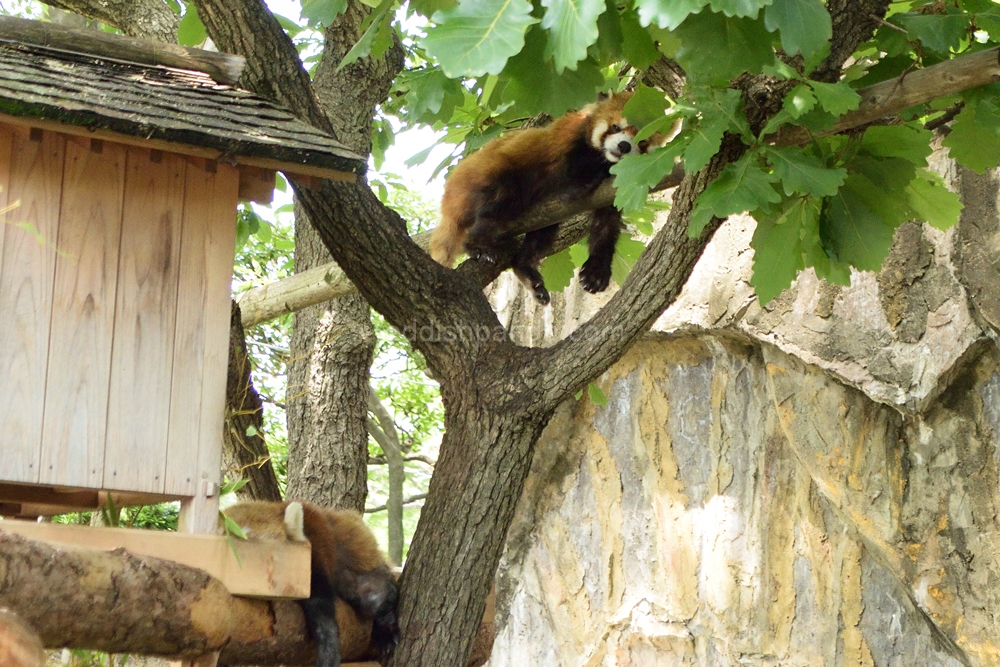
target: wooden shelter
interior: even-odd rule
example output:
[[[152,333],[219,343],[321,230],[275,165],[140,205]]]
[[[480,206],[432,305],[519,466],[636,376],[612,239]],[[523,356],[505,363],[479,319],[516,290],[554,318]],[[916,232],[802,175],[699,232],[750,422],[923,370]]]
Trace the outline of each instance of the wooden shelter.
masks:
[[[0,517],[31,517],[99,507],[111,496],[117,506],[180,500],[182,533],[214,533],[217,523],[237,201],[244,199],[270,201],[276,169],[307,186],[313,178],[353,180],[366,162],[327,135],[251,93],[211,78],[238,78],[242,58],[145,43],[91,31],[68,31],[51,25],[0,17]],[[304,565],[305,590],[299,573],[291,583],[275,572],[273,554],[250,555],[242,584],[225,574],[229,549],[222,537],[130,535],[129,531],[80,533],[69,527],[4,520],[0,526],[37,539],[110,548],[119,546],[196,565],[222,578],[234,594],[303,597],[308,594],[308,548],[294,552],[291,562]]]

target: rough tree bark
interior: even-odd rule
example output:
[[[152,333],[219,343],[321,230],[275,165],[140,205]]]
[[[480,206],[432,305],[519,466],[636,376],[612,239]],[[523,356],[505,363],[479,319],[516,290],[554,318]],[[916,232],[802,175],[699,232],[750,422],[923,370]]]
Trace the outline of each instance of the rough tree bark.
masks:
[[[252,382],[251,367],[238,305],[234,302],[232,306],[226,397],[226,417],[224,427],[223,470],[232,478],[246,479],[247,483],[238,492],[239,497],[253,500],[278,501],[282,499],[266,443],[263,437],[263,407],[261,399]]]
[[[367,492],[368,433],[367,428],[369,372],[376,340],[368,303],[357,293],[294,313],[286,402],[289,444],[288,497],[299,497],[327,506],[363,511]],[[340,71],[336,66],[362,33],[359,27],[372,9],[358,2],[350,2],[347,9],[326,32],[326,43],[313,86],[338,138],[359,154],[367,155],[371,148],[371,129],[375,106],[384,99],[395,76],[402,67],[403,51],[397,43],[383,58],[364,58]],[[296,206],[296,271],[303,271],[331,261],[330,255],[301,206]]]
[[[47,0],[45,4],[78,14],[116,27],[130,36],[164,42],[177,43],[177,29],[180,17],[172,11],[166,3],[161,0]]]

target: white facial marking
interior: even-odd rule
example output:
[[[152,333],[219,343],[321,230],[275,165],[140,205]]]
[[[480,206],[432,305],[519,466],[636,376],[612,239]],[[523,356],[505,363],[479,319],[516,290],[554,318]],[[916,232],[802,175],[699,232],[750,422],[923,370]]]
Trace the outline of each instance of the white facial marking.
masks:
[[[616,163],[626,154],[631,153],[636,151],[635,143],[631,134],[624,131],[620,131],[613,134],[607,135],[604,139],[603,146],[604,156],[609,162]],[[624,142],[628,144],[628,150],[622,150],[621,146]]]
[[[591,138],[590,136],[592,146],[597,147],[602,146],[602,137],[609,127],[607,122],[602,120],[596,123],[592,131]]]

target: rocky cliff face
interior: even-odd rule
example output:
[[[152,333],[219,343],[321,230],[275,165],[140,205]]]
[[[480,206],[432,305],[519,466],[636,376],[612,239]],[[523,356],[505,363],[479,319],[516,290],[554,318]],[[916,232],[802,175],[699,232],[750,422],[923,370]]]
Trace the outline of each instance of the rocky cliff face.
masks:
[[[542,439],[497,580],[497,635],[490,666],[553,666],[962,666],[1000,665],[1000,354],[990,337],[1000,317],[1000,236],[995,175],[954,174],[944,159],[938,164],[967,204],[960,227],[945,234],[914,223],[901,229],[881,275],[855,275],[850,288],[831,287],[807,274],[764,310],[755,302],[748,280],[752,221],[733,219],[720,231],[678,303],[663,315],[653,334],[598,380],[608,403],[572,402],[559,410]],[[559,339],[599,307],[601,300],[572,290],[541,314],[509,284],[493,297],[518,338],[536,346]]]

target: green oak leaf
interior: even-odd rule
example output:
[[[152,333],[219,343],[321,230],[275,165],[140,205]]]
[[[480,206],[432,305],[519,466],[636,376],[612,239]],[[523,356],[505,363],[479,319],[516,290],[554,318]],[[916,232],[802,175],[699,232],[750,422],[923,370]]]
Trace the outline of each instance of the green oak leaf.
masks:
[[[688,74],[689,80],[696,79],[698,83],[726,84],[734,77],[745,72],[758,73],[765,66],[774,63],[774,54],[771,45],[771,36],[760,19],[728,17],[710,11],[704,11],[690,17],[673,32],[682,41],[675,57]]]
[[[622,285],[637,260],[644,250],[646,245],[642,242],[634,239],[627,232],[623,232],[616,243],[615,253],[612,264],[612,279],[617,285]]]
[[[976,21],[979,28],[986,31],[993,42],[1000,42],[1000,16],[989,14],[981,14],[977,16]]]
[[[596,45],[599,55],[599,60],[607,62],[619,60],[622,53],[624,36],[623,38],[622,16],[613,0],[606,0],[606,9],[598,19],[599,36]]]
[[[959,48],[963,39],[967,34],[970,23],[971,16],[962,12],[951,14],[924,14],[912,12],[898,14],[892,17],[892,22],[897,23],[907,30],[909,40],[919,40],[925,48],[942,53],[948,53]]]
[[[699,12],[704,6],[708,4],[708,0],[638,0],[636,5],[641,23],[645,26],[655,23],[659,27],[674,31],[689,15]]]
[[[719,175],[699,196],[696,201],[696,209],[703,209],[720,218],[745,211],[751,211],[764,207],[769,203],[781,202],[781,196],[771,185],[778,177],[768,173],[760,167],[756,152],[750,150],[736,162],[727,165]],[[695,227],[696,217],[693,213],[688,233],[692,238],[700,235],[709,219],[703,213],[696,218],[701,226]]]
[[[406,95],[406,113],[411,117],[421,122],[446,121],[450,119],[455,108],[464,102],[464,90],[459,82],[449,78],[438,67],[425,67],[427,68],[410,73],[406,80],[409,89]]]
[[[458,5],[457,0],[409,0],[408,7],[415,12],[425,17],[429,18],[439,11],[453,9]]]
[[[684,154],[685,169],[689,172],[697,171],[703,168],[719,149],[724,132],[732,126],[734,117],[741,102],[741,96],[737,90],[727,89],[722,93],[713,93],[711,103],[699,107],[701,118],[696,128],[692,130],[690,143]]]
[[[499,74],[510,58],[523,50],[526,29],[540,20],[531,16],[532,6],[528,0],[462,0],[455,8],[436,12],[431,19],[436,25],[428,28],[426,37],[422,41],[422,45],[431,57],[437,59],[445,73],[452,78],[467,76],[477,77],[486,74]]]
[[[623,113],[629,125],[641,128],[664,118],[665,112],[669,104],[663,92],[639,82],[632,97],[624,106]]]
[[[660,53],[651,35],[640,23],[637,13],[633,10],[621,12],[621,31],[623,39],[622,52],[632,66],[639,70],[643,70],[647,68],[654,62],[660,58]]]
[[[570,284],[574,275],[575,267],[568,248],[544,258],[539,268],[547,289],[551,292],[561,292]]]
[[[711,7],[716,12],[720,12],[730,17],[736,17],[757,18],[760,9],[771,4],[773,0],[710,0]]]
[[[647,154],[637,155],[629,155],[611,167],[610,171],[615,177],[615,207],[624,212],[637,212],[643,208],[650,188],[656,185],[673,170],[676,159],[686,147],[686,142],[680,141]]]
[[[588,397],[593,404],[602,406],[606,405],[608,401],[604,393],[596,383],[592,382],[588,384]]]
[[[564,70],[561,74],[557,74],[551,62],[542,60],[548,34],[536,26],[531,28],[526,36],[524,49],[510,60],[500,77],[505,86],[502,95],[504,102],[510,103],[514,112],[522,115],[533,116],[543,112],[557,117],[569,110],[579,108],[594,101],[598,90],[604,87],[605,79],[599,67],[589,59],[578,63],[576,70]]]
[[[675,115],[664,115],[658,119],[642,127],[635,137],[635,141],[639,142],[650,137],[659,132],[665,135],[669,135],[675,123],[679,122],[681,119]]]
[[[552,59],[557,73],[561,73],[566,69],[576,69],[576,64],[587,57],[587,49],[596,42],[599,34],[598,27],[598,18],[606,9],[605,0],[541,0],[541,4],[547,9],[541,21],[541,27],[549,31],[549,38],[546,45],[545,58]]]
[[[783,101],[783,107],[794,120],[809,112],[816,106],[817,99],[809,85],[805,84],[800,84],[790,91]]]
[[[813,91],[819,104],[826,112],[838,117],[842,116],[849,111],[854,111],[861,103],[861,97],[844,82],[834,83],[823,83],[819,81],[810,81]]]
[[[963,206],[958,195],[947,190],[941,177],[937,174],[923,170],[919,170],[917,175],[904,190],[907,202],[921,220],[925,221],[937,229],[946,230],[957,223]]]
[[[817,100],[824,110],[833,116],[838,117],[850,111],[857,109],[861,101],[860,96],[844,82],[832,83],[826,83],[814,81],[809,81]]]
[[[346,9],[347,5],[346,0],[302,0],[301,5],[301,16],[306,19],[310,25],[317,25],[328,26],[332,25],[338,15]]]
[[[362,25],[365,29],[363,35],[344,57],[338,66],[338,70],[342,69],[362,58],[369,56],[380,57],[392,44],[392,26],[393,14],[391,10],[395,4],[395,0],[384,0],[366,19]]]
[[[820,226],[825,240],[836,254],[837,259],[861,270],[878,271],[889,251],[896,227],[907,219],[908,207],[892,204],[893,194],[880,189],[863,174],[851,174],[824,210]]]
[[[962,165],[980,174],[1000,164],[1000,110],[989,100],[971,94],[963,110],[956,117],[951,126],[951,133],[943,140],[943,145],[949,148],[949,155]]]
[[[774,174],[781,179],[785,194],[790,196],[794,193],[809,194],[819,198],[833,196],[843,184],[848,172],[845,168],[828,169],[817,158],[804,152],[802,148],[790,146],[778,148],[766,148],[765,153],[774,168]]]
[[[783,50],[790,56],[800,52],[807,61],[822,51],[832,37],[832,23],[830,15],[821,0],[774,0],[773,4],[767,7],[764,14],[765,25],[769,31],[779,30]]]
[[[757,224],[751,243],[754,253],[753,275],[751,279],[761,305],[766,304],[788,287],[805,266],[804,247],[818,244],[818,224],[821,207],[820,200],[810,197],[800,197],[787,201],[777,216],[764,215],[754,212]]]
[[[919,125],[911,123],[905,125],[883,126],[873,126],[866,129],[862,143],[862,151],[871,155],[882,157],[893,157],[905,159],[919,166],[927,166],[926,158],[933,152],[930,146],[932,133]]]
[[[206,29],[201,20],[198,14],[194,3],[187,3],[187,8],[178,25],[177,32],[178,44],[185,46],[196,46],[204,43],[208,35]]]

